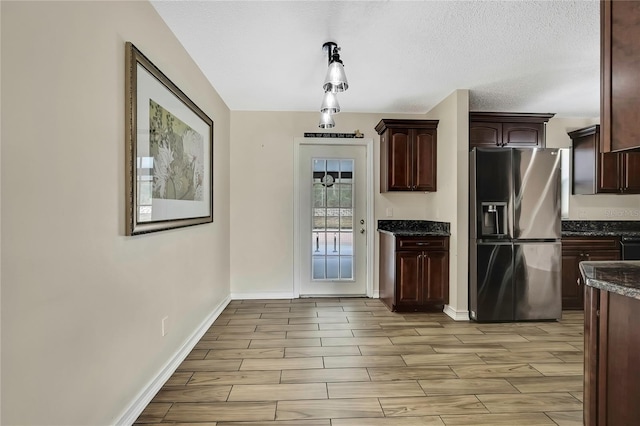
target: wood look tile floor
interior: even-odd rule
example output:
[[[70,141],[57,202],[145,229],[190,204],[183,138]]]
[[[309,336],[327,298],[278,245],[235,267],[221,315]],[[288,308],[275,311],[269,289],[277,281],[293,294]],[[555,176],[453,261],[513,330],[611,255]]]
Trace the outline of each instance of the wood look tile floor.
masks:
[[[583,312],[565,312],[559,322],[479,323],[454,321],[442,313],[391,313],[378,299],[315,298],[311,299],[232,301],[138,418],[136,425],[190,424],[204,426],[326,426],[527,425],[582,425]]]

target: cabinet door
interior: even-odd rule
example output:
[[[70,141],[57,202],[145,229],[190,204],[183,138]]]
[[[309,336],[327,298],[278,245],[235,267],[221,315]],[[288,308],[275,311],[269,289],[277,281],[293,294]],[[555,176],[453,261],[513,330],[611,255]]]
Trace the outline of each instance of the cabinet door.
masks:
[[[502,143],[502,123],[478,122],[470,122],[469,139],[470,148],[477,147],[500,147]]]
[[[617,153],[599,153],[599,161],[597,175],[598,182],[597,193],[616,193],[620,192],[621,185],[620,178],[621,174],[620,165],[620,155]]]
[[[597,134],[593,133],[584,136],[576,137],[572,140],[572,158],[573,162],[572,173],[572,194],[595,194],[597,190],[596,174],[600,164],[599,148]]]
[[[615,151],[640,147],[640,122],[638,112],[640,108],[640,84],[630,83],[637,81],[637,77],[640,73],[640,19],[640,2],[634,1],[608,1],[601,1],[601,73],[602,77],[601,98],[601,119],[604,147],[604,151]]]
[[[404,191],[412,189],[412,169],[411,165],[412,147],[409,133],[410,129],[390,129],[388,141],[388,190]]]
[[[635,194],[640,193],[640,152],[635,152],[631,153],[624,153],[618,154],[621,156],[622,170],[622,192],[626,193]]]
[[[598,401],[597,397],[598,387],[597,379],[598,375],[598,343],[599,321],[599,300],[600,290],[587,286],[585,290],[584,338],[584,392],[583,417],[585,426],[597,426],[597,407]]]
[[[396,303],[398,307],[405,305],[410,305],[414,306],[420,304],[422,296],[421,293],[422,282],[421,275],[421,262],[422,252],[418,251],[402,251],[396,253]]]
[[[412,136],[414,141],[413,150],[413,189],[421,191],[436,191],[436,165],[437,155],[436,150],[435,131],[431,129],[417,129],[412,131]]]
[[[579,262],[584,260],[580,253],[563,250],[562,257],[562,310],[582,310],[584,305],[583,293],[584,291],[579,269]]]
[[[508,147],[544,147],[544,124],[530,123],[503,123],[503,141],[502,145]]]
[[[422,270],[423,274],[423,303],[431,305],[443,305],[448,303],[449,295],[449,261],[448,252],[442,251],[428,251],[423,253],[422,258],[423,266]]]

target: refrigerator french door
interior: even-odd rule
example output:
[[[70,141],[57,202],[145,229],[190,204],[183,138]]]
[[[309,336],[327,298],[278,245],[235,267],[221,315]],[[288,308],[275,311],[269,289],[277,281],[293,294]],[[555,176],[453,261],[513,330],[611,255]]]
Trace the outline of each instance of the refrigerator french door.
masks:
[[[487,149],[475,148],[470,154],[470,251],[469,302],[471,318],[477,321],[503,321],[560,319],[561,313],[560,176],[559,171],[560,161],[557,149]]]

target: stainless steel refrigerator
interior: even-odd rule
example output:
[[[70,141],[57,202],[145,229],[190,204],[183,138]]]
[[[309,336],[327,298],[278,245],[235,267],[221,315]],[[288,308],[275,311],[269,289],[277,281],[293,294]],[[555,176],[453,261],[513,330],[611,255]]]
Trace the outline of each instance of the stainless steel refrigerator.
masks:
[[[474,148],[470,154],[470,230],[469,303],[470,317],[478,322],[536,320],[552,320],[561,318],[561,281],[560,154],[558,149],[505,148],[497,149]]]

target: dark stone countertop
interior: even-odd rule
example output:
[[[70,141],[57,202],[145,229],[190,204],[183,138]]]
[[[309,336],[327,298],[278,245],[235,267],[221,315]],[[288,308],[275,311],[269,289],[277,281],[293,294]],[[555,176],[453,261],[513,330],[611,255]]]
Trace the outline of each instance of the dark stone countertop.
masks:
[[[562,220],[562,237],[608,237],[606,236],[621,237],[622,239],[631,238],[640,239],[640,221],[568,221]]]
[[[580,262],[579,266],[585,283],[592,287],[640,300],[640,261],[588,261],[586,262]]]
[[[388,233],[397,236],[450,236],[450,224],[447,222],[441,222],[422,220],[378,220],[378,231]]]

